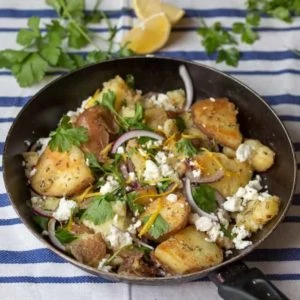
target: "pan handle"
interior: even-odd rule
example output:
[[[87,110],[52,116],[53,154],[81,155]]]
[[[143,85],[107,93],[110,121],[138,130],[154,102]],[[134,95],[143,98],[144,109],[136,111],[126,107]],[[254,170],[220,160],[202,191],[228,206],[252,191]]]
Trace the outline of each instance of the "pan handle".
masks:
[[[282,292],[273,285],[259,269],[255,268],[248,268],[245,263],[238,261],[223,268],[219,269],[214,272],[210,273],[208,276],[212,282],[216,284],[218,288],[218,292],[221,297],[226,300],[289,300]]]

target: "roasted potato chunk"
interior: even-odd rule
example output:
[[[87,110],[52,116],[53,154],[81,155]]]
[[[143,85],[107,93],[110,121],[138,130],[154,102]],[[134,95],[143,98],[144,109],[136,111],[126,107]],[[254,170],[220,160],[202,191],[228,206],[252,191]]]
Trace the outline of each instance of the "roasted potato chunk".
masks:
[[[235,105],[226,98],[221,98],[214,101],[212,101],[209,99],[199,101],[195,103],[192,107],[193,119],[195,124],[206,134],[210,137],[215,139],[219,143],[225,146],[235,149],[241,144],[242,140],[242,136],[240,132],[239,127],[236,116],[237,112]]]
[[[219,153],[211,152],[207,152],[196,157],[197,161],[201,169],[202,176],[210,176],[217,172],[220,168],[224,170],[224,176],[219,180],[213,183],[208,184],[218,190],[224,197],[231,196],[237,191],[239,187],[246,185],[252,177],[253,171],[249,164],[245,162],[240,162],[234,159],[229,159],[226,155]]]
[[[205,240],[207,234],[197,231],[194,226],[189,226],[172,236],[168,239],[157,246],[154,252],[155,257],[167,270],[173,274],[182,274],[194,272],[219,264],[223,261],[223,253],[216,243],[209,242]]]
[[[158,125],[159,126],[163,127],[168,118],[166,111],[162,108],[152,107],[154,108],[149,108],[145,109],[145,119],[146,123],[151,129],[156,130],[158,129]]]
[[[106,254],[106,245],[100,233],[94,234],[83,234],[79,236],[79,238],[69,244],[68,248],[72,255],[80,262],[88,265],[94,267],[98,267],[100,260],[104,258]]]
[[[271,196],[263,201],[257,200],[253,200],[248,202],[245,210],[237,214],[236,219],[236,223],[238,227],[244,225],[246,230],[251,232],[255,232],[262,228],[263,226],[278,214],[279,210],[280,203],[280,199],[276,196]]]
[[[252,139],[248,139],[243,143],[250,146],[252,150],[251,153],[250,159],[250,163],[256,172],[263,172],[270,168],[274,163],[275,153],[268,147],[262,144],[260,141]]]
[[[77,147],[73,146],[68,152],[51,151],[49,147],[47,147],[40,157],[36,166],[36,172],[31,178],[31,186],[36,192],[42,195],[59,197],[72,195],[80,191],[90,185],[94,180],[93,174],[86,164],[83,152]]]
[[[177,194],[178,198],[176,202],[172,202],[168,201],[166,197],[160,198],[162,199],[157,199],[150,203],[146,208],[145,212],[140,215],[140,220],[142,220],[146,217],[151,215],[155,212],[160,201],[162,201],[162,208],[160,212],[161,217],[167,222],[169,226],[169,230],[157,240],[148,233],[145,235],[148,239],[156,241],[160,241],[164,240],[176,232],[185,227],[188,221],[188,217],[190,212],[190,207],[187,202],[184,196]]]

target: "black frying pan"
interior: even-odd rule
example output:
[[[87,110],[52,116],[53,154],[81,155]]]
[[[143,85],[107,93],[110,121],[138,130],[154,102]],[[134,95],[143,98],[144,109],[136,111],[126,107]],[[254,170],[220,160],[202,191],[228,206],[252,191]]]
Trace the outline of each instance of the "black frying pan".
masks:
[[[296,181],[296,162],[291,141],[283,125],[270,107],[253,91],[237,80],[216,70],[206,66],[186,61],[164,58],[154,58],[136,57],[109,61],[90,66],[61,77],[48,85],[35,95],[25,106],[19,114],[10,130],[5,144],[3,160],[5,185],[13,206],[23,222],[36,237],[55,253],[84,270],[110,280],[153,285],[176,284],[197,279],[207,275],[218,285],[220,295],[226,299],[287,299],[265,277],[258,269],[248,269],[240,260],[264,241],[275,229],[283,218],[290,204]],[[32,219],[32,212],[25,202],[30,196],[23,170],[21,153],[27,150],[23,140],[34,141],[43,136],[47,136],[56,126],[62,114],[79,106],[82,101],[90,95],[106,81],[116,75],[124,76],[128,74],[133,74],[136,80],[136,86],[145,92],[151,91],[160,92],[185,87],[177,71],[182,63],[186,66],[192,78],[194,86],[195,99],[199,99],[211,97],[227,97],[236,104],[239,109],[238,117],[242,133],[247,137],[256,138],[273,148],[276,153],[276,164],[262,177],[267,181],[270,193],[278,195],[282,202],[278,215],[253,237],[253,245],[241,251],[236,250],[231,257],[219,265],[205,270],[190,274],[163,278],[137,278],[121,275],[106,273],[80,263],[58,250],[40,235],[38,229]]]

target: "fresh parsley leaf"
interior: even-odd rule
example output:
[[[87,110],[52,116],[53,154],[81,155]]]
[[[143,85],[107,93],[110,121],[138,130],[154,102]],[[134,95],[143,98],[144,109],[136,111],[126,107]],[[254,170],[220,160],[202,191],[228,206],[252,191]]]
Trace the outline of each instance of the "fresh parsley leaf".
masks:
[[[241,34],[241,40],[246,43],[249,44],[253,44],[258,38],[258,34],[251,29],[250,25],[239,22],[237,22],[233,24],[233,32],[238,33],[236,34]]]
[[[177,128],[180,132],[182,132],[186,129],[186,125],[184,119],[179,116],[178,115],[175,120]]]
[[[85,153],[85,157],[88,162],[89,167],[93,169],[102,169],[101,165],[99,164],[98,159],[97,159],[95,154],[91,153]]]
[[[136,103],[135,106],[135,113],[134,117],[130,118],[123,118],[123,125],[125,128],[123,129],[127,130],[130,128],[141,129],[145,128],[145,124],[144,126],[143,121],[144,111],[142,106],[140,103]]]
[[[116,96],[114,92],[110,90],[106,91],[108,92],[103,93],[102,100],[101,98],[100,104],[109,109],[112,113],[116,114],[115,107],[114,109],[115,105]]]
[[[99,50],[100,51],[95,51],[89,52],[86,58],[86,62],[90,64],[93,63],[104,61],[111,58],[111,55],[109,53]]]
[[[71,242],[78,238],[73,234],[64,228],[60,228],[55,231],[55,236],[62,244],[66,244]]]
[[[89,44],[89,40],[86,37],[87,34],[88,36],[88,32],[87,28],[84,25],[72,22],[68,25],[67,29],[68,33],[68,45],[73,48],[78,49],[79,49]],[[79,27],[81,31],[78,30]],[[84,35],[81,33],[84,32]]]
[[[158,239],[161,236],[168,232],[170,227],[169,225],[161,215],[159,214],[152,225],[148,232],[154,239]],[[150,217],[151,216],[146,216],[143,220],[144,225],[148,220]]]
[[[225,237],[227,237],[231,239],[233,238],[233,235],[231,230],[227,228],[227,230],[223,224],[219,225],[222,227],[220,228],[222,232],[223,232]]]
[[[157,184],[157,188],[159,192],[160,193],[164,193],[172,183],[173,181],[169,178],[164,178]]]
[[[64,152],[68,151],[71,147],[72,145],[76,146],[80,146],[81,143],[87,142],[88,138],[87,129],[83,127],[75,128],[73,128],[69,117],[65,115],[66,116],[63,116],[59,124],[58,128],[50,133],[50,138],[49,146],[52,151],[58,150],[60,152]]]
[[[48,226],[49,218],[43,217],[39,215],[33,215],[33,219],[38,226],[43,230],[48,230]]]
[[[95,197],[89,206],[83,214],[82,213],[81,219],[89,220],[93,222],[96,225],[102,224],[109,220],[113,218],[114,214],[111,203],[107,200],[107,194],[103,196],[101,196]]]
[[[213,188],[208,185],[204,184],[202,184],[192,189],[192,193],[194,200],[200,209],[204,210],[205,212],[210,213],[214,212],[217,208],[217,202],[216,198],[215,191]]]
[[[126,201],[129,208],[133,213],[137,213],[135,212],[141,213],[145,211],[144,206],[140,204],[135,201],[137,197],[137,194],[134,190],[133,192],[126,194]]]
[[[27,52],[22,50],[16,50],[6,49],[8,50],[4,50],[0,51],[0,68],[7,68],[11,69],[14,64],[18,64],[22,62],[26,57],[30,55],[31,54]]]
[[[135,79],[133,75],[131,74],[127,74],[126,77],[126,84],[132,89],[136,88],[135,87]]]
[[[247,14],[246,19],[246,23],[255,27],[259,26],[260,22],[260,18],[261,19],[259,14],[254,12],[251,12]]]
[[[18,32],[17,39],[17,43],[24,46],[30,46],[36,39],[40,37],[40,29],[39,31],[40,18],[38,17],[32,16],[34,17],[29,18],[28,23],[27,22],[29,29],[22,29]]]
[[[190,157],[196,154],[197,154],[197,150],[191,141],[191,140],[186,139],[182,139],[176,144],[176,148],[177,152],[184,154],[186,156]]]
[[[42,57],[51,65],[55,66],[57,63],[59,59],[61,53],[61,49],[49,43],[50,44],[45,44],[41,46],[40,53],[41,57]]]
[[[240,53],[237,48],[233,47],[226,49],[221,49],[218,54],[217,60],[217,64],[218,63],[225,61],[228,65],[236,67],[238,64],[239,59],[240,57]]]

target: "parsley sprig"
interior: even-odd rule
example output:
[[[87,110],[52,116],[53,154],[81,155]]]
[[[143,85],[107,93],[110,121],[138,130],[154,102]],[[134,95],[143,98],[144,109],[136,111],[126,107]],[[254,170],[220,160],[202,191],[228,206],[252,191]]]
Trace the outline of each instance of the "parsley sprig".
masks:
[[[68,116],[64,115],[61,120],[56,130],[51,132],[50,137],[49,146],[52,151],[58,150],[60,152],[65,152],[69,150],[72,146],[72,145],[76,146],[80,146],[80,144],[88,141],[88,136],[87,129],[83,127],[74,128]]]
[[[74,70],[85,65],[109,59],[113,57],[120,57],[129,56],[134,53],[125,46],[120,47],[114,40],[117,30],[111,23],[103,11],[99,10],[100,1],[97,1],[96,5],[93,11],[89,13],[85,12],[85,0],[46,0],[46,3],[53,7],[58,14],[58,18],[45,25],[47,29],[46,33],[42,33],[40,27],[40,18],[35,16],[29,18],[26,29],[22,29],[18,32],[17,39],[17,43],[24,47],[20,50],[8,49],[0,51],[0,68],[4,68],[9,69],[16,78],[21,87],[25,87],[30,86],[40,81],[45,77],[47,72],[54,68],[60,68],[68,70]],[[109,34],[107,39],[97,35],[97,37],[107,42],[107,49],[100,49],[95,41],[93,32],[87,27],[91,23],[97,23],[105,20],[109,30]],[[88,45],[92,45],[94,50],[88,53],[86,57],[82,54],[69,53],[65,46],[66,43],[70,48],[79,49]],[[113,52],[113,45],[119,46],[118,51]]]
[[[181,153],[188,157],[190,157],[196,154],[197,154],[198,151],[197,150],[191,141],[191,140],[186,139],[182,138],[176,145],[176,148],[177,152]]]

